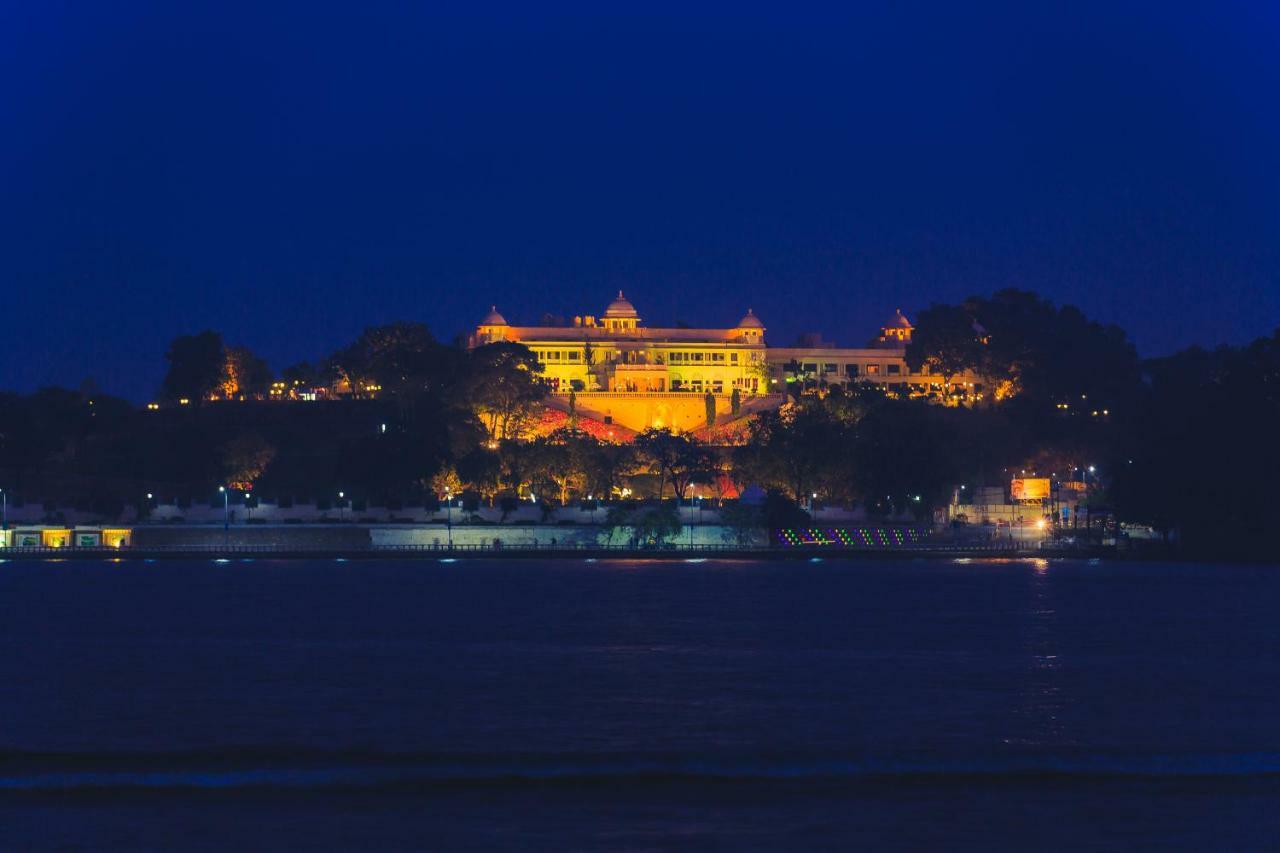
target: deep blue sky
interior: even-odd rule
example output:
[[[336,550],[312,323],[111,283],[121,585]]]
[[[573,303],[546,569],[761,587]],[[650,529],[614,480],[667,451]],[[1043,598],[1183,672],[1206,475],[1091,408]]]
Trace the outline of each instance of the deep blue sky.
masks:
[[[545,312],[598,312],[621,286],[651,323],[729,324],[751,305],[780,344],[809,329],[846,344],[861,343],[888,313],[1008,286],[1029,287],[1126,327],[1144,354],[1161,354],[1191,343],[1243,342],[1280,324],[1280,7],[1273,3],[1009,3],[874,3],[841,11],[725,4],[462,5],[444,12],[426,3],[40,2],[0,2],[0,387],[26,389],[94,377],[104,389],[145,400],[159,381],[168,339],[209,326],[262,352],[276,367],[329,352],[374,322],[422,319],[444,340],[472,325],[494,301],[512,322],[533,322]]]

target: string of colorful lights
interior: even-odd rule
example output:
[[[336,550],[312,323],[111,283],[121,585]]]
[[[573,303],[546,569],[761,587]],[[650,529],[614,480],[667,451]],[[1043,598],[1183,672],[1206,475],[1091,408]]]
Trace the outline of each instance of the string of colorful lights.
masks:
[[[923,543],[931,535],[928,529],[909,527],[885,527],[875,526],[848,528],[844,527],[826,528],[781,528],[776,531],[776,538],[779,544],[788,547],[882,548],[890,548]]]

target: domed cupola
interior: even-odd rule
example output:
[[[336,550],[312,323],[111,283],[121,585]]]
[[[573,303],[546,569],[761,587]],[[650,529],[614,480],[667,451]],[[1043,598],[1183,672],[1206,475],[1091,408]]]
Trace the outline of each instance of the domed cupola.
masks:
[[[604,316],[608,318],[638,318],[637,312],[631,302],[624,297],[623,292],[619,290],[617,298],[610,303],[606,309]]]
[[[508,336],[508,324],[504,317],[496,310],[495,304],[478,325],[476,333],[472,338],[473,345],[479,345],[506,340]]]
[[[761,320],[754,314],[753,310],[749,308],[746,314],[741,318],[736,327],[742,340],[749,344],[757,344],[762,343],[763,335],[765,328]]]
[[[636,329],[640,319],[636,310],[632,303],[626,299],[620,289],[617,298],[610,303],[605,310],[603,319],[605,328],[611,331],[627,331]]]
[[[881,329],[880,343],[894,346],[904,346],[910,343],[914,327],[900,309],[896,309],[894,315]]]

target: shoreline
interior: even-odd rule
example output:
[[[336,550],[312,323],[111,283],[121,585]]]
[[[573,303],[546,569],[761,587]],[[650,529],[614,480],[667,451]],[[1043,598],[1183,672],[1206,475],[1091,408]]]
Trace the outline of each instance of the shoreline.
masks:
[[[234,546],[225,548],[12,548],[0,550],[0,562],[133,561],[235,561],[257,559],[285,560],[398,561],[472,562],[486,560],[588,560],[680,562],[721,560],[762,562],[775,561],[806,561],[830,559],[863,560],[915,558],[922,559],[1083,559],[1134,560],[1157,559],[1180,560],[1175,555],[1137,555],[1109,549],[1022,549],[973,547],[876,549],[770,548],[551,548],[445,549],[310,549]]]

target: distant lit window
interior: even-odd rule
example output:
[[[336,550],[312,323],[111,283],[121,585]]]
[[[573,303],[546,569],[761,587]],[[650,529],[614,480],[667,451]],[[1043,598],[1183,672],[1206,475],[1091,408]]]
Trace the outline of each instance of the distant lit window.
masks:
[[[869,375],[876,375],[880,374],[880,364],[867,364],[866,367],[866,373]]]
[[[738,364],[739,358],[737,351],[730,353],[730,364]]]

